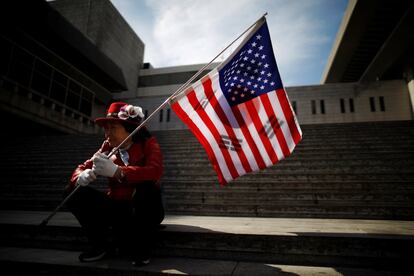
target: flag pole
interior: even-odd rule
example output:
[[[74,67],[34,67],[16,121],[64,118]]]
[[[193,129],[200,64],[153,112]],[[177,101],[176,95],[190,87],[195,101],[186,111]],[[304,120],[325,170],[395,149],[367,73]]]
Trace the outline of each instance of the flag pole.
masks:
[[[261,20],[268,16],[266,11],[261,17],[252,24],[227,46],[208,63],[206,64],[200,69],[188,80],[182,85],[172,94],[159,106],[146,118],[116,147],[108,154],[107,158],[109,158],[113,155],[134,135],[159,111],[167,105],[173,98],[177,96],[185,90],[191,83],[195,79],[222,54],[238,40],[253,27]],[[58,211],[76,192],[79,189],[80,185],[77,185],[65,199],[57,206],[53,212],[48,215],[40,224],[40,226],[46,226],[48,222]]]

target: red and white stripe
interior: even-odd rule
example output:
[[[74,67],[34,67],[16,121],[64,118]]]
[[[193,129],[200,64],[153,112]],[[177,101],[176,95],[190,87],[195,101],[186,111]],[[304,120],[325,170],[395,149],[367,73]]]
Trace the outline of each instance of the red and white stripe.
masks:
[[[204,147],[213,166],[218,175],[219,182],[223,185],[247,173],[261,170],[274,164],[291,154],[295,147],[302,138],[302,132],[290,105],[288,98],[284,89],[280,89],[266,93],[242,104],[232,107],[228,103],[220,87],[218,70],[214,70],[201,80],[192,85],[187,91],[174,99],[171,106],[177,115],[190,129]],[[235,140],[241,140],[241,150],[236,151],[220,146],[223,135]],[[275,116],[278,122],[273,128],[263,131],[264,125]],[[202,109],[201,104],[208,100],[207,104]]]

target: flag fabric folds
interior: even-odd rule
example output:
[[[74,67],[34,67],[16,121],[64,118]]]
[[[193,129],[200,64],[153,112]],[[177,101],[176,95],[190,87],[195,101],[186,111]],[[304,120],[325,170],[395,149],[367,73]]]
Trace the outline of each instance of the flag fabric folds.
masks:
[[[172,108],[177,115],[189,128],[203,146],[218,176],[219,182],[223,185],[245,174],[261,170],[273,165],[290,155],[302,137],[302,133],[281,81],[274,55],[266,20],[262,18],[256,25],[230,57],[209,73],[170,101]]]

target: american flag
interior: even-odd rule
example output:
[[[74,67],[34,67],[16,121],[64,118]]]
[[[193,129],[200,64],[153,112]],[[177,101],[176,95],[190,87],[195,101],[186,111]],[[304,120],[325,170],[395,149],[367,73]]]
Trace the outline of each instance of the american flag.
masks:
[[[178,96],[172,100],[171,105],[176,114],[190,129],[204,147],[213,166],[218,176],[220,184],[224,185],[242,175],[267,168],[290,155],[303,136],[281,81],[273,51],[266,21],[264,17],[256,25],[234,53],[217,67]]]

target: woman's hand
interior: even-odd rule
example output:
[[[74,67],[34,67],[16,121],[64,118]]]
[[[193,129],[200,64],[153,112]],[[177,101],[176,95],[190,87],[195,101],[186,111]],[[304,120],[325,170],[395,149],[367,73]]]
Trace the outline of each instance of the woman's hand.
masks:
[[[96,176],[93,170],[89,169],[85,169],[82,173],[79,174],[78,179],[76,183],[76,185],[87,186],[89,183],[94,181],[95,179],[96,181]]]
[[[108,158],[105,154],[101,153],[96,153],[92,159],[93,163],[93,165],[92,169],[96,174],[108,177],[114,177],[114,176],[118,169],[118,165],[114,164],[112,160]]]

